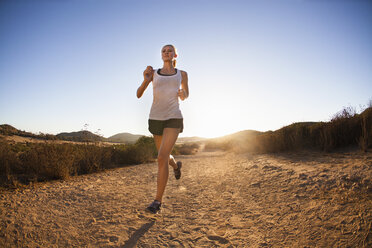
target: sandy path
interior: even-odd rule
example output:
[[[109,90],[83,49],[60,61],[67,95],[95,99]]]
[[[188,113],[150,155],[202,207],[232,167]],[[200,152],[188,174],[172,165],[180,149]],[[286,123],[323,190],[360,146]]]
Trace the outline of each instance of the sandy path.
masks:
[[[305,153],[293,155],[236,155],[219,152],[202,152],[193,156],[178,156],[184,163],[183,177],[179,181],[175,180],[172,170],[165,195],[162,213],[154,220],[147,217],[143,210],[153,198],[155,192],[157,167],[155,163],[134,166],[110,170],[100,173],[75,177],[69,180],[49,182],[15,191],[2,191],[0,199],[0,247],[7,247],[269,247],[366,247],[372,245],[371,229],[372,217],[372,192],[371,188],[372,170],[372,154],[349,153],[337,154]]]

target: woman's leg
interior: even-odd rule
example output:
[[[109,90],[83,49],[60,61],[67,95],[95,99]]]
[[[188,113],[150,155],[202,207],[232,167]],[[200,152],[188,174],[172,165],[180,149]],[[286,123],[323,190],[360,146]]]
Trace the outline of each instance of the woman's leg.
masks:
[[[161,143],[158,152],[158,169],[157,188],[157,192],[155,200],[159,201],[160,202],[162,201],[163,193],[164,193],[168,178],[169,173],[168,166],[169,162],[170,154],[177,139],[180,131],[178,128],[165,128],[163,132]]]
[[[178,169],[176,168],[178,167],[174,158],[172,155],[170,155],[169,160],[169,165],[173,167],[174,169]]]
[[[161,147],[162,137],[164,136],[160,135],[153,135],[157,150],[159,153],[160,145]],[[173,167],[174,169],[178,169],[176,168],[178,167],[174,158],[171,154],[169,157],[169,165]]]

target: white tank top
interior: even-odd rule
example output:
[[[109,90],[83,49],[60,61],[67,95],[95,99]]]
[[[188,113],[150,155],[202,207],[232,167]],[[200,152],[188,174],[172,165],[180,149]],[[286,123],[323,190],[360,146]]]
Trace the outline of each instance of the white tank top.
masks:
[[[152,84],[153,84],[153,101],[149,116],[149,119],[158,120],[166,120],[176,118],[183,118],[182,114],[180,110],[179,105],[178,90],[180,89],[182,78],[181,71],[176,68],[176,74],[172,75],[162,75],[158,74],[158,70],[155,70],[154,72]]]

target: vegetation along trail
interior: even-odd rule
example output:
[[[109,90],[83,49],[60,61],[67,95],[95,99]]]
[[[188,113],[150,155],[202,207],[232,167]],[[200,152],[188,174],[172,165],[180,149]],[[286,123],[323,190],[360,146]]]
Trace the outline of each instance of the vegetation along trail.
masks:
[[[191,156],[176,156],[184,162],[182,180],[175,180],[171,171],[161,214],[153,218],[144,212],[147,203],[154,198],[153,192],[156,186],[157,167],[156,162],[107,170],[99,173],[73,177],[67,180],[45,182],[14,190],[2,190],[0,197],[0,247],[7,247],[151,247],[371,247],[372,200],[371,196],[372,154],[359,152],[327,153],[309,152],[262,155],[238,154],[219,152],[201,152]]]

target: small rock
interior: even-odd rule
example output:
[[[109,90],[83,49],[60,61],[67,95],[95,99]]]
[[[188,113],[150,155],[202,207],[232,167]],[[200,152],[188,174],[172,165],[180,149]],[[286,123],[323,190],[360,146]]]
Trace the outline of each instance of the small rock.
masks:
[[[308,175],[307,175],[303,173],[299,174],[299,179],[304,180],[308,178]]]
[[[116,242],[120,239],[116,236],[110,236],[109,238],[110,242]]]
[[[211,235],[207,237],[209,238],[207,239],[214,240],[215,240],[222,244],[226,244],[230,242],[226,239],[220,236],[215,235]]]
[[[254,187],[260,187],[260,182],[254,182],[256,183],[252,183],[251,186]]]

